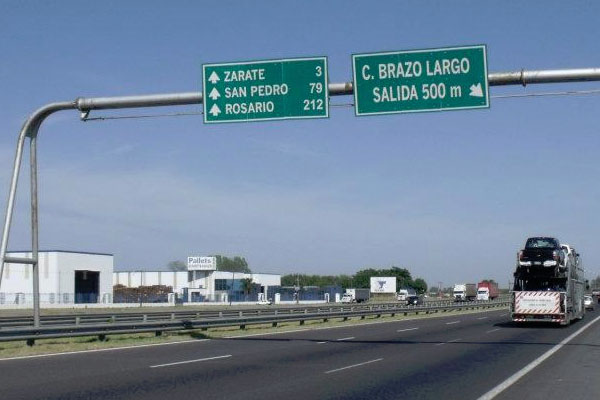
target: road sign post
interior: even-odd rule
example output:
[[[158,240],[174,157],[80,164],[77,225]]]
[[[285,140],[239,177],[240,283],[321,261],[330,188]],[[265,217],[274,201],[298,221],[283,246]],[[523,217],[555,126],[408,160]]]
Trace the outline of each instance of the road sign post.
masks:
[[[489,108],[489,95],[487,75],[486,47],[483,45],[473,46],[379,53],[361,54],[353,55],[355,111],[357,116],[413,112],[484,108]]]
[[[306,118],[325,118],[329,116],[328,94],[327,61],[326,57],[314,57],[250,62],[217,64],[203,64],[203,73],[204,123],[236,122]]]

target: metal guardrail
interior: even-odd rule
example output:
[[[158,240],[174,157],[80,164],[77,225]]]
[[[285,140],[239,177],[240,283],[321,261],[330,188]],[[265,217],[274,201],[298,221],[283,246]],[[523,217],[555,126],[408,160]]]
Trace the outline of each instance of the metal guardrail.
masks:
[[[455,303],[444,305],[437,305],[401,306],[391,303],[375,305],[351,305],[335,307],[308,307],[290,312],[281,312],[278,308],[267,314],[244,315],[240,312],[234,316],[221,316],[209,318],[174,318],[154,320],[145,319],[138,321],[93,323],[62,325],[52,325],[36,327],[8,327],[0,329],[0,341],[10,341],[27,340],[29,345],[33,345],[36,339],[42,339],[84,336],[98,336],[103,341],[106,335],[155,332],[158,337],[163,331],[204,330],[209,328],[239,326],[243,330],[249,325],[270,324],[274,327],[283,322],[299,322],[302,326],[306,321],[317,320],[322,320],[326,323],[329,319],[340,318],[346,320],[352,317],[381,316],[387,314],[394,316],[398,314],[407,315],[411,314],[444,312],[462,310],[492,308],[501,308],[510,304],[506,301],[489,301],[485,302]]]
[[[219,318],[237,316],[269,315],[283,313],[303,313],[307,310],[315,311],[327,310],[331,312],[344,310],[351,306],[356,310],[367,309],[385,309],[391,307],[397,307],[402,304],[398,302],[388,302],[386,303],[365,303],[341,304],[330,305],[326,303],[315,305],[301,305],[260,307],[237,309],[226,308],[211,310],[191,310],[136,312],[63,314],[40,316],[40,322],[42,326],[56,325],[100,323],[107,322],[145,322],[149,321],[209,318]],[[0,329],[7,327],[33,326],[33,316],[7,316],[0,318]],[[442,306],[456,304],[453,300],[435,300],[426,302],[424,306]],[[466,302],[462,304],[479,304],[482,302]]]

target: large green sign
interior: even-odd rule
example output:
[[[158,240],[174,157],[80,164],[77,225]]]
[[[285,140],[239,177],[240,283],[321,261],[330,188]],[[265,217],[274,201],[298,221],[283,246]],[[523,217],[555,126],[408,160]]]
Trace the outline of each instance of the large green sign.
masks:
[[[354,93],[356,115],[365,115],[481,108],[489,108],[489,96],[487,74],[486,45],[473,46],[353,55]]]
[[[300,118],[321,118],[329,116],[327,77],[327,57],[315,57],[313,58],[304,58],[203,65],[203,89],[204,123],[236,122]]]

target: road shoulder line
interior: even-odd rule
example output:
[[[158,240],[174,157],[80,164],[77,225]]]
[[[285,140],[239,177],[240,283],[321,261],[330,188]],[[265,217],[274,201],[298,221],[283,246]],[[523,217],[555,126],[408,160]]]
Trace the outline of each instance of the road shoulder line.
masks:
[[[569,342],[589,328],[592,325],[600,319],[600,315],[573,333],[556,345],[507,379],[492,389],[478,398],[478,400],[490,400],[494,398],[502,392],[514,384],[520,379],[547,359]]]

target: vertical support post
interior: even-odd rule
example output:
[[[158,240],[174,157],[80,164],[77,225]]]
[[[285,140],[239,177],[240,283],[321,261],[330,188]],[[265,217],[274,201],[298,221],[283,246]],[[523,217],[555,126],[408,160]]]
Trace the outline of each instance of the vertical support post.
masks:
[[[34,261],[32,265],[33,291],[33,307],[34,327],[40,327],[40,304],[39,281],[39,263],[38,254],[39,250],[38,245],[38,214],[37,169],[37,134],[34,133],[30,138],[30,175],[31,185],[30,189],[31,193],[31,228],[32,250],[32,257]]]

